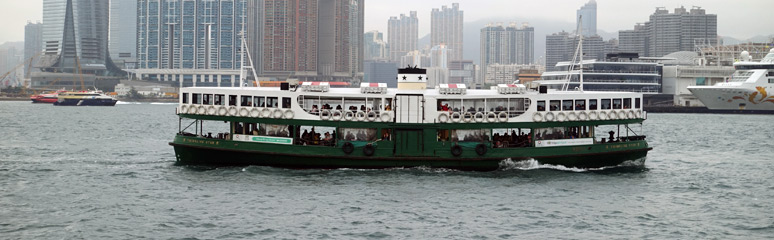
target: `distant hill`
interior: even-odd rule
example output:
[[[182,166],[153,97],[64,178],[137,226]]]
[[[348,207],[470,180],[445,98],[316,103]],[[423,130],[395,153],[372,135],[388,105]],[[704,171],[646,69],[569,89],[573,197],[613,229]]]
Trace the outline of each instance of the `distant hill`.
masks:
[[[774,38],[774,34],[766,36],[762,35],[759,35],[745,40],[741,40],[736,38],[725,36],[721,36],[724,45],[733,45],[745,43],[767,43],[771,42],[772,38]]]
[[[0,44],[0,50],[4,50],[13,47],[15,47],[17,51],[19,51],[23,52],[24,50],[24,42],[22,41],[18,42],[6,42],[2,44]]]

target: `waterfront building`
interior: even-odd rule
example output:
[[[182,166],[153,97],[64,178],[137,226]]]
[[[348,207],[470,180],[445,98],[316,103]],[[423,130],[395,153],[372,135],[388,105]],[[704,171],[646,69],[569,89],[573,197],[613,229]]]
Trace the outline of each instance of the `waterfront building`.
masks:
[[[136,68],[136,64],[137,58],[136,54],[137,48],[137,0],[110,0],[110,20],[109,51],[112,60],[122,68]]]
[[[655,94],[661,93],[662,75],[662,65],[654,62],[648,62],[640,61],[638,56],[634,54],[620,53],[622,54],[608,54],[609,58],[600,60],[592,59],[584,60],[583,81],[583,90],[602,91],[622,91]],[[571,62],[559,62],[556,66],[557,71],[548,71],[543,73],[540,82],[541,86],[547,86],[551,89],[561,89],[567,84],[569,89],[580,88],[580,71],[570,71]],[[577,68],[578,64],[573,65]]]
[[[706,65],[707,59],[692,51],[682,51],[669,54],[659,58],[652,59],[664,65],[662,77],[663,76],[662,93],[671,97],[672,101],[663,103],[657,103],[657,105],[670,105],[700,107],[705,106],[702,102],[688,90],[688,86],[712,86],[718,83],[724,82],[734,73],[735,69],[732,65]]]
[[[431,16],[431,46],[445,45],[451,50],[451,54],[449,56],[449,60],[463,60],[463,28],[464,12],[459,9],[459,3],[453,3],[451,8],[444,5],[440,9],[436,8],[432,9]]]
[[[597,4],[595,0],[591,0],[576,11],[576,21],[580,21],[577,25],[582,25],[582,36],[589,37],[597,35]]]
[[[42,31],[43,33],[43,24],[39,22],[35,23],[28,22],[25,28],[24,55],[24,61],[30,61],[34,64],[38,62],[40,58],[40,54],[42,54],[43,44]],[[34,65],[25,62],[24,71],[24,78],[29,78],[31,72],[39,72],[39,69],[35,68]]]
[[[692,9],[688,10],[683,7],[677,8],[672,14],[664,8],[657,8],[648,21],[643,24],[636,25],[633,30],[624,30],[619,33],[620,43],[623,51],[639,53],[649,57],[660,57],[674,52],[683,51],[692,51],[696,50],[696,45],[703,44],[715,45],[717,42],[717,15],[713,14],[706,14],[705,10],[695,6]]]
[[[401,62],[401,58],[405,56],[409,52],[418,50],[418,20],[416,11],[411,11],[408,16],[402,14],[398,17],[392,16],[388,21],[388,42],[391,61]]]
[[[364,33],[364,61],[373,60],[388,59],[389,55],[389,48],[387,44],[383,39],[383,33],[375,30]]]

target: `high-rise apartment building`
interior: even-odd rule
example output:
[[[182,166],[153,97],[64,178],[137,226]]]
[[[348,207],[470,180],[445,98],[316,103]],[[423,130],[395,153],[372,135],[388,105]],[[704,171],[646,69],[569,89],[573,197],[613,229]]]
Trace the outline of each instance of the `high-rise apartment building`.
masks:
[[[578,46],[580,40],[579,36],[572,35],[563,31],[563,32],[551,34],[546,36],[546,59],[545,61],[547,70],[556,70],[556,63],[564,61],[572,61]],[[593,36],[583,38],[583,59],[586,60],[594,59],[601,60],[605,59],[606,42],[598,34]]]
[[[591,0],[576,11],[576,21],[580,21],[579,23],[582,27],[582,32],[583,36],[589,37],[597,35],[597,4],[595,0]]]
[[[460,83],[465,84],[472,88],[475,88],[477,84],[476,75],[476,68],[474,63],[470,60],[452,60],[449,64],[448,79],[448,83]]]
[[[435,67],[444,69],[448,68],[449,59],[453,51],[443,44],[432,47],[430,50],[430,67]]]
[[[121,72],[112,63],[108,52],[109,20],[109,0],[43,0],[43,29],[44,55],[38,65],[46,71],[57,72],[76,72],[80,70],[84,73],[93,73],[99,75],[115,74]]]
[[[482,69],[487,69],[486,65],[495,64],[500,64],[509,65],[514,64],[523,65],[532,63],[534,60],[534,28],[525,23],[520,28],[516,23],[512,23],[506,27],[501,24],[490,24],[481,29],[481,39],[480,58]]]
[[[459,8],[459,3],[453,3],[451,8],[444,6],[440,9],[436,8],[432,9],[431,16],[431,46],[437,46],[443,44],[452,51],[448,60],[463,60],[463,24],[464,14]]]
[[[124,62],[124,67],[129,68],[133,68],[136,61],[137,41],[137,0],[110,0],[110,23],[109,50],[111,58],[114,62]]]
[[[39,23],[28,23],[25,27],[24,55],[24,61],[30,61],[30,58],[33,64],[37,62],[43,49],[43,41],[42,36],[43,24],[38,22]],[[34,66],[27,63],[25,63],[24,71],[25,73],[25,78],[29,78],[29,72],[38,71]]]
[[[659,57],[678,51],[694,51],[696,44],[717,44],[717,15],[713,14],[706,14],[705,10],[698,7],[693,7],[690,11],[681,6],[672,13],[663,8],[658,8],[650,17],[649,21],[643,24],[639,24],[632,30],[619,31],[620,45],[621,51],[627,51],[641,53],[640,56]]]
[[[246,41],[248,46],[249,56],[252,60],[251,65],[255,72],[260,76],[263,72],[264,30],[265,23],[264,19],[265,13],[265,0],[247,0],[247,26],[246,24],[247,37]],[[251,60],[246,58],[246,61]]]
[[[390,59],[396,62],[400,62],[402,57],[406,55],[409,52],[418,50],[418,20],[416,11],[411,11],[408,16],[401,14],[400,17],[391,17],[388,21],[388,43],[390,50]]]
[[[389,55],[389,49],[387,43],[383,39],[383,34],[375,30],[364,33],[364,61],[373,60],[388,59]]]

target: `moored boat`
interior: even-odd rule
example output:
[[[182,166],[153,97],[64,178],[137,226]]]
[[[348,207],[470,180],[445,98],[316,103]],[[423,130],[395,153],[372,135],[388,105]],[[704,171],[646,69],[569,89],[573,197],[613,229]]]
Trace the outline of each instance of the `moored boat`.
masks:
[[[58,94],[58,99],[53,104],[56,106],[115,106],[118,101],[114,98],[106,95],[100,91],[85,91],[67,92],[63,92]]]

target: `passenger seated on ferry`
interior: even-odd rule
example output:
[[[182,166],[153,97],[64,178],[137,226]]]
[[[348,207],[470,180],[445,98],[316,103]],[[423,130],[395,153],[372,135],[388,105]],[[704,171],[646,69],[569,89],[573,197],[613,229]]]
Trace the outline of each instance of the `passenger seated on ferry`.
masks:
[[[331,136],[330,132],[326,132],[324,136],[324,139],[322,140],[326,141],[330,141],[332,140],[332,136]]]
[[[342,109],[341,105],[337,105],[336,110],[342,110]]]
[[[361,105],[360,107],[360,111],[361,111],[365,112],[366,110],[366,109],[365,105]]]
[[[391,111],[391,105],[389,104],[387,104],[385,108],[385,111]]]
[[[537,110],[540,111],[545,111],[545,107],[543,106],[537,106]]]
[[[467,111],[472,113],[476,111],[474,107],[470,107]]]
[[[445,105],[442,105],[440,110],[445,111],[449,111],[449,109],[448,104],[443,104]]]
[[[319,112],[318,107],[317,109],[317,105],[313,105],[311,111],[311,113],[315,114]]]

